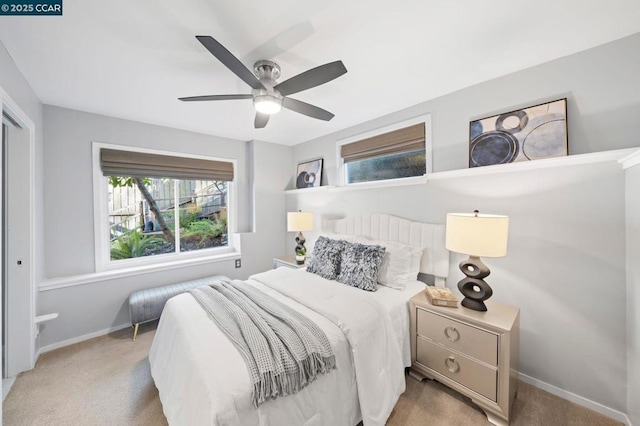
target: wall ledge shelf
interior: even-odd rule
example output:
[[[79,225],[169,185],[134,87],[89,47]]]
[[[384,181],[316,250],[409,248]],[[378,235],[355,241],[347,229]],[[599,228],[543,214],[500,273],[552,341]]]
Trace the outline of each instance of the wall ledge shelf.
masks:
[[[624,170],[640,164],[640,147],[573,155],[531,161],[463,169],[435,172],[422,176],[392,180],[354,184],[342,186],[324,186],[309,188],[284,190],[285,195],[296,195],[305,193],[336,192],[385,188],[425,184],[432,180],[449,179],[453,178],[483,176],[495,174],[560,167],[607,162],[618,162]]]
[[[59,314],[57,313],[49,313],[51,314],[47,314],[36,316],[35,319],[35,324],[38,324],[52,320],[57,318]]]
[[[640,164],[640,149],[638,149],[626,156],[618,160],[618,161],[622,166],[622,168],[626,170],[627,169],[636,166]]]
[[[284,190],[285,194],[292,194],[311,193],[324,192],[337,187],[331,186],[318,186],[320,187],[302,188],[296,189],[292,189]]]
[[[45,314],[36,316],[34,320],[35,332],[35,338],[36,336],[37,338],[40,333],[40,329],[39,325],[45,322],[58,318],[59,313],[51,313],[49,314]]]
[[[427,176],[427,180],[431,180],[473,176],[479,176],[502,173],[558,167],[615,161],[620,162],[624,159],[634,157],[636,161],[640,161],[640,148],[623,149],[572,155],[561,157],[514,163],[446,171],[432,173]]]

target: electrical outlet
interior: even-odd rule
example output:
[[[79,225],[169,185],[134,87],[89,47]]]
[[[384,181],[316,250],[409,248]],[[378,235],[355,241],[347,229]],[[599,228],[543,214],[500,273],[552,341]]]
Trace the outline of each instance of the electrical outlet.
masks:
[[[241,268],[241,259],[236,259],[235,262],[235,268]]]

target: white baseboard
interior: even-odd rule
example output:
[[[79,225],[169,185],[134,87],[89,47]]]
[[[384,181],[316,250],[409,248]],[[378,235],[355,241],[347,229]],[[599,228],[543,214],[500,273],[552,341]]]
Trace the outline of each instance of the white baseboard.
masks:
[[[56,343],[39,348],[37,352],[35,358],[37,362],[40,355],[47,352],[63,347],[105,335],[110,333],[116,331],[129,327],[131,327],[131,323],[126,323],[106,329],[94,332]]]
[[[632,424],[626,413],[621,412],[568,391],[529,376],[518,372],[520,380],[542,390],[594,411],[621,422],[628,426],[632,426]]]

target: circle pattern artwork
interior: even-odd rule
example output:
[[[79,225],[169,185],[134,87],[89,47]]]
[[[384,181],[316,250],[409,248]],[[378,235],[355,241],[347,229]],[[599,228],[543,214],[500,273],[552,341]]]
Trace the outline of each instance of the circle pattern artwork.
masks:
[[[519,132],[523,130],[528,124],[529,118],[526,112],[521,110],[500,115],[498,118],[495,125],[497,130],[499,130],[514,134]]]
[[[568,155],[567,122],[567,98],[540,104],[471,121],[469,129],[469,167],[475,167],[511,163],[564,156]]]
[[[296,180],[296,188],[313,187],[316,180],[316,175],[314,172],[310,172],[302,171],[298,176]]]
[[[565,146],[563,141],[558,139],[556,136],[558,132],[563,130],[565,124],[564,120],[544,122],[530,132],[525,138],[522,143],[522,150],[524,155],[530,160],[555,157],[564,155]]]
[[[497,164],[512,163],[519,153],[519,144],[517,139],[511,134],[504,131],[496,130],[484,133],[473,140],[470,145],[470,156],[472,167]]]

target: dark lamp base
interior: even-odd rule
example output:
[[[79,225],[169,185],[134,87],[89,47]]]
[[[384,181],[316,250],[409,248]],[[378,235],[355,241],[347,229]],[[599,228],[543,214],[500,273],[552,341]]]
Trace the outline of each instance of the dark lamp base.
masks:
[[[298,255],[299,252],[304,253],[306,253],[306,249],[304,245],[306,241],[305,237],[303,236],[302,232],[299,232],[295,239],[296,243],[295,247],[294,252],[296,256],[296,260],[297,264],[303,264],[304,262],[304,258],[301,262],[297,259]]]
[[[491,273],[489,269],[477,256],[470,256],[469,259],[462,261],[459,266],[461,271],[467,276],[458,283],[458,288],[465,297],[460,304],[469,309],[480,311],[488,311],[484,301],[491,297],[493,292],[491,288],[483,279]]]
[[[466,297],[462,300],[461,305],[469,309],[475,310],[478,311],[487,311],[487,308],[483,301],[479,301]]]

